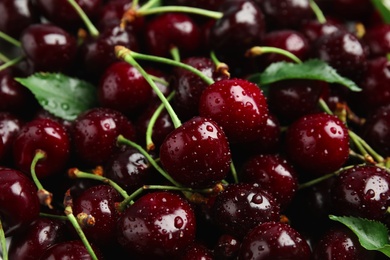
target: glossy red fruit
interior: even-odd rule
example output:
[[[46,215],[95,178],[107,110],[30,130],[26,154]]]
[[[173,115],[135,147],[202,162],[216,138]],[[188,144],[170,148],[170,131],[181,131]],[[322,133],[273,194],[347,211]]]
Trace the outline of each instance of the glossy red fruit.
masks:
[[[60,242],[50,247],[42,254],[40,258],[41,260],[64,259],[75,259],[92,260],[92,258],[81,240],[68,240],[70,241]],[[103,260],[103,256],[100,249],[93,245],[92,246],[93,250],[95,254],[99,260]]]
[[[302,260],[309,260],[311,256],[311,250],[308,244],[302,235],[296,230],[287,224],[275,222],[267,222],[257,226],[251,230],[242,242],[238,259],[240,260],[253,259],[261,259],[268,260],[279,259]]]
[[[35,71],[52,72],[66,72],[70,70],[74,64],[77,51],[77,43],[75,37],[66,31],[59,27],[51,24],[32,24],[23,31],[20,38],[21,45],[24,52],[27,57],[33,64]]]
[[[38,118],[23,125],[22,129],[18,133],[13,143],[13,157],[15,166],[29,176],[31,174],[30,170],[31,164],[37,150],[42,150],[45,154],[46,157],[38,162],[35,168],[36,174],[38,178],[42,178],[55,175],[62,174],[63,171],[70,158],[70,141],[68,133],[62,125],[54,120],[42,118]]]
[[[376,166],[357,166],[347,169],[340,173],[333,184],[332,191],[332,202],[334,214],[361,217],[376,220],[384,220],[387,210],[390,205],[390,176],[387,170]]]
[[[17,134],[20,130],[22,127],[24,123],[20,118],[10,113],[4,112],[0,112],[0,138],[3,144],[3,155],[6,160],[9,160],[8,165],[12,159],[12,145]],[[3,163],[7,163],[4,160]]]
[[[171,192],[158,191],[144,195],[136,200],[135,203],[128,207],[123,213],[118,223],[117,230],[118,233],[117,238],[120,245],[127,251],[130,256],[141,255],[141,259],[169,258],[179,254],[181,250],[185,249],[195,241],[196,225],[195,215],[193,209],[187,201],[179,195]]]
[[[231,161],[231,157],[229,145],[226,137],[224,133],[221,129],[213,120],[202,117],[194,117],[177,128],[167,136],[160,148],[160,161],[164,168],[172,178],[181,184],[187,187],[211,187],[218,182],[225,178],[228,172]]]
[[[258,135],[266,123],[268,116],[268,105],[265,97],[258,85],[243,79],[234,78],[232,79],[225,79],[217,81],[204,90],[200,98],[199,105],[199,112],[200,116],[210,118],[220,125],[231,143],[241,143],[253,141],[258,139]]]
[[[23,232],[32,222],[38,218],[40,210],[40,203],[37,194],[37,189],[31,179],[21,172],[15,169],[0,167],[0,214],[4,231],[6,236],[12,236],[20,232]]]
[[[214,259],[212,250],[208,249],[205,245],[199,242],[194,242],[193,244],[186,248],[186,249],[183,254],[180,255],[179,260],[196,260],[200,259],[205,260],[212,260]]]
[[[369,49],[370,53],[370,57],[373,57],[386,56],[386,54],[390,52],[390,24],[382,24],[375,26],[368,29],[364,36],[363,40],[367,45]]]
[[[279,221],[280,215],[280,205],[275,201],[274,197],[257,184],[249,183],[235,183],[229,185],[221,192],[217,195],[211,209],[213,221],[224,233],[227,233],[241,239],[253,228],[259,224],[270,221]]]
[[[335,116],[323,113],[316,113],[304,116],[292,123],[287,129],[285,143],[287,156],[292,163],[300,169],[312,176],[318,176],[338,170],[347,160],[349,156],[349,137],[348,130],[343,122]]]
[[[222,234],[218,239],[218,240],[213,249],[214,255],[217,259],[225,260],[232,259],[236,259],[238,254],[238,253],[241,243],[238,239],[231,235],[227,234]]]

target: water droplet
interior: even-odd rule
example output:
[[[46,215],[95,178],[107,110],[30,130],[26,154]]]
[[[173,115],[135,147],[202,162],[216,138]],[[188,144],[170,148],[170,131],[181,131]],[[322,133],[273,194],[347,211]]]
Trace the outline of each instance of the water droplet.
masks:
[[[263,203],[263,196],[260,194],[256,194],[252,197],[251,201],[252,203],[259,204]]]
[[[69,104],[65,103],[61,103],[61,108],[64,110],[69,110]]]
[[[182,227],[184,223],[183,219],[179,216],[177,216],[176,218],[175,216],[174,222],[174,226],[179,229],[182,228]]]

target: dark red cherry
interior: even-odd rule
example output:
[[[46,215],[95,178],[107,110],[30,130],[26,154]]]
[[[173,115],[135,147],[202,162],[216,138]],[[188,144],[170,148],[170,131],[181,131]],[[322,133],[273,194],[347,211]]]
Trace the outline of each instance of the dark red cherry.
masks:
[[[215,258],[218,259],[222,260],[235,259],[237,258],[238,253],[241,243],[238,239],[231,235],[227,234],[222,234],[218,239],[218,240],[213,249]]]
[[[96,185],[87,189],[78,197],[73,202],[73,214],[80,219],[83,218],[78,214],[84,214],[88,216],[92,216],[95,220],[93,226],[86,225],[83,229],[84,233],[87,237],[89,242],[93,243],[102,247],[107,247],[115,243],[116,229],[116,225],[119,217],[119,213],[116,208],[116,203],[121,202],[123,198],[115,189],[108,185],[100,184],[102,185]]]
[[[109,158],[118,148],[116,145],[117,136],[121,134],[130,139],[131,140],[135,140],[136,136],[135,128],[132,122],[126,118],[123,114],[115,110],[107,108],[96,107],[89,110],[78,116],[74,123],[72,130],[72,142],[74,150],[79,159],[80,162],[90,165],[96,165],[105,163]]]
[[[213,220],[216,225],[224,232],[241,239],[253,228],[259,224],[270,221],[279,221],[280,215],[280,206],[275,200],[273,196],[268,193],[261,187],[257,184],[249,183],[233,183],[235,184],[230,184],[221,192],[217,195],[211,209]]]
[[[157,16],[147,22],[144,35],[147,52],[153,55],[160,56],[170,56],[170,51],[172,47],[177,47],[179,50],[182,57],[192,55],[197,52],[200,45],[201,36],[199,27],[191,17],[184,13],[164,13]]]
[[[198,242],[194,242],[193,244],[188,247],[184,250],[184,253],[179,256],[179,260],[200,260],[198,259],[205,260],[212,260],[214,259],[212,250],[208,249],[204,244]]]
[[[390,24],[381,24],[376,26],[368,28],[364,36],[363,40],[368,47],[369,48],[370,56],[371,57],[386,56],[390,51]]]
[[[166,258],[179,254],[181,250],[185,249],[195,241],[196,225],[195,214],[191,206],[184,198],[177,194],[170,192],[159,191],[146,194],[139,198],[123,212],[117,226],[117,238],[120,245],[127,251],[130,256],[137,255],[141,255],[141,259]]]
[[[40,259],[40,257],[46,249],[55,244],[64,241],[67,239],[66,235],[65,222],[55,219],[47,218],[38,218],[29,225],[23,233],[13,236],[10,243],[9,247],[8,254],[9,259],[18,259],[22,260],[35,259]]]
[[[389,186],[390,188],[390,177],[387,170],[376,166],[361,166],[357,165],[353,167],[342,171],[335,180],[332,189],[332,202],[334,214],[361,217],[376,220],[383,220],[386,215],[387,210],[390,205]]]
[[[242,57],[246,50],[261,43],[261,40],[266,30],[266,26],[263,13],[257,5],[252,1],[235,1],[227,0],[217,9],[223,13],[223,17],[217,20],[210,29],[209,37],[208,41],[210,45],[210,48],[218,54],[222,54],[228,57],[230,56],[237,57]]]
[[[82,19],[71,4],[66,0],[35,0],[41,14],[47,19],[51,22],[63,28],[68,31],[77,32],[77,29],[81,28],[84,24]],[[95,20],[102,5],[102,0],[75,0],[75,1],[85,13],[89,19]]]
[[[324,35],[330,34],[337,31],[342,30],[346,30],[345,26],[339,21],[338,20],[327,17],[325,22],[320,22],[316,19],[312,19],[305,22],[304,22],[299,30],[300,31],[304,34],[311,44],[312,43],[316,41],[316,40]]]
[[[298,176],[295,170],[289,162],[282,156],[278,154],[266,154],[262,155],[257,155],[250,158],[245,162],[241,169],[241,173],[240,175],[243,182],[256,183],[275,198],[281,206],[281,208],[285,208],[292,200],[298,188]]]
[[[366,250],[360,243],[357,236],[349,229],[345,227],[341,226],[335,226],[330,229],[324,233],[321,237],[319,242],[315,246],[313,250],[313,260],[334,259],[334,258],[343,259],[347,259],[366,260],[375,259],[375,252]]]
[[[65,168],[70,156],[70,142],[68,133],[62,125],[54,120],[41,118],[33,120],[25,124],[18,133],[13,143],[13,157],[15,166],[29,176],[31,174],[30,169],[32,161],[38,149],[43,151],[45,154],[45,159],[39,160],[35,168],[36,174],[39,178],[41,178],[60,174]]]
[[[268,115],[268,105],[265,97],[258,85],[243,79],[234,78],[219,80],[212,84],[202,92],[199,103],[199,112],[200,116],[206,117],[210,118],[220,125],[231,143],[236,143],[249,142],[257,139],[261,128],[265,126]]]
[[[152,96],[152,88],[136,68],[125,62],[118,61],[109,66],[105,71],[100,80],[98,88],[98,96],[99,102],[102,107],[107,107],[118,111],[130,117],[135,117],[141,110],[145,109]]]
[[[85,246],[81,240],[70,240],[66,241],[57,243],[50,247],[43,253],[39,259],[43,260],[60,259],[80,259],[91,260],[93,259],[87,250]],[[92,244],[92,248],[98,260],[103,260],[103,256],[101,250]]]
[[[77,42],[73,35],[57,26],[50,24],[32,24],[23,31],[20,39],[23,50],[29,60],[33,63],[35,71],[52,72],[62,72],[70,70],[74,64],[77,50]]]
[[[349,156],[349,134],[345,124],[336,116],[323,113],[317,113],[304,116],[292,123],[288,128],[286,135],[286,139],[285,143],[287,155],[291,162],[300,169],[306,172],[311,176],[317,176],[332,172],[337,170],[345,163]]]
[[[231,157],[229,145],[226,136],[220,127],[213,120],[202,117],[194,117],[184,123],[169,134],[164,141],[160,148],[160,160],[164,168],[172,178],[181,184],[188,187],[210,187],[224,179],[229,171],[229,167],[231,162]]]
[[[3,228],[6,236],[12,236],[20,232],[23,232],[32,222],[38,218],[40,210],[40,203],[37,194],[37,189],[31,179],[21,172],[15,169],[0,167],[0,214]]]
[[[32,1],[26,0],[21,0],[17,1],[11,0],[4,0],[0,2],[0,11],[3,15],[3,16],[0,22],[0,31],[17,39],[18,39],[21,33],[24,29],[30,25],[39,21],[38,15],[38,11],[34,6]]]
[[[302,260],[309,260],[311,256],[311,250],[308,244],[302,235],[296,230],[287,224],[275,222],[267,222],[258,225],[249,232],[242,242],[238,259],[242,260],[249,259],[279,259]]]
[[[315,57],[320,59],[326,62],[335,69],[341,75],[357,82],[363,78],[366,70],[367,62],[367,53],[362,43],[354,34],[347,31],[340,30],[330,34],[324,35],[318,39],[313,47]]]
[[[10,113],[4,112],[0,112],[0,139],[2,139],[3,147],[3,156],[8,160],[12,161],[12,145],[17,134],[20,130],[22,127],[24,123],[20,118]]]

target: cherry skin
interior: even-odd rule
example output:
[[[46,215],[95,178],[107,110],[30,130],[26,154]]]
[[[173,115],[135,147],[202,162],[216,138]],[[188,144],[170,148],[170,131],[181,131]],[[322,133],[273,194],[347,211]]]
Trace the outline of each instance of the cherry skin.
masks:
[[[3,146],[3,155],[5,159],[3,160],[8,160],[12,161],[12,145],[17,134],[20,130],[25,122],[20,119],[20,118],[10,113],[4,112],[0,112],[0,139],[2,140]],[[5,163],[5,161],[2,162]]]
[[[59,259],[79,259],[92,260],[92,258],[81,240],[70,240],[66,241],[57,243],[50,247],[41,255],[40,259],[44,260]],[[100,249],[93,245],[92,244],[92,248],[98,260],[103,260],[103,255]]]
[[[31,62],[33,63],[35,71],[54,72],[68,72],[74,64],[77,51],[77,42],[73,35],[59,27],[51,24],[32,24],[23,31],[20,39],[23,51]]]
[[[207,117],[213,119],[217,124],[221,126],[227,137],[230,143],[238,143],[249,142],[258,139],[258,135],[262,128],[266,123],[268,115],[268,105],[265,97],[261,89],[255,84],[243,79],[231,78],[233,79],[225,79],[217,81],[212,84],[202,92],[199,103],[199,112],[200,116]]]
[[[236,259],[238,254],[238,253],[241,243],[238,239],[231,235],[227,234],[222,234],[218,239],[218,240],[213,249],[215,258],[218,259],[225,260],[232,259]]]
[[[37,219],[29,225],[27,229],[22,234],[18,234],[12,237],[9,247],[8,253],[9,259],[18,259],[22,260],[33,259],[40,259],[40,257],[46,249],[55,244],[67,240],[66,234],[65,223],[59,220],[41,217]]]
[[[349,138],[348,131],[345,125],[340,119],[335,116],[323,113],[316,113],[304,116],[297,120],[289,126],[286,135],[285,145],[287,156],[292,163],[300,169],[312,176],[318,176],[338,170],[346,161],[349,156]]]
[[[390,39],[389,41],[390,33],[390,25],[388,24],[381,24],[376,26],[369,28],[364,36],[363,41],[367,44],[370,51],[370,57],[374,57],[383,56],[390,52]]]
[[[357,165],[340,173],[333,183],[332,192],[332,202],[334,214],[361,217],[376,220],[384,220],[387,210],[390,205],[389,192],[390,180],[388,172],[382,168],[374,166],[361,166]]]
[[[214,259],[213,254],[213,252],[204,245],[198,242],[194,242],[193,244],[188,247],[187,248],[184,253],[180,255],[179,259],[182,260],[196,260],[200,259],[205,260],[212,260]]]
[[[297,259],[305,260],[309,260],[311,255],[311,251],[307,242],[299,232],[287,224],[275,222],[266,222],[254,227],[243,240],[242,242],[238,259],[242,260],[249,259],[289,259],[293,260]]]
[[[145,257],[171,257],[179,254],[181,250],[186,248],[192,244],[195,239],[196,225],[195,214],[189,203],[179,195],[171,192],[157,191],[146,194],[139,198],[123,212],[117,226],[117,238],[119,243],[131,256],[138,255]]]
[[[64,127],[54,120],[41,118],[33,120],[23,125],[22,129],[18,133],[13,143],[13,157],[16,167],[28,175],[30,175],[30,167],[37,150],[42,150],[45,154],[45,159],[39,160],[35,168],[36,174],[38,178],[42,178],[58,174],[64,170],[70,156],[70,141],[69,136]]]
[[[40,203],[37,194],[37,189],[31,179],[21,172],[15,169],[0,167],[0,213],[2,224],[6,237],[12,236],[20,232],[23,232],[34,220],[38,218],[40,210]],[[15,191],[17,188],[17,194]]]
[[[131,140],[135,140],[136,136],[135,128],[132,122],[126,118],[123,114],[115,110],[107,108],[97,107],[84,112],[78,116],[74,123],[72,130],[72,142],[74,151],[78,157],[80,162],[92,166],[105,163],[109,158],[118,148],[116,145],[116,138],[121,134]]]
[[[160,161],[164,168],[172,178],[181,184],[187,187],[194,187],[198,188],[211,187],[218,182],[225,178],[228,172],[231,161],[231,157],[229,145],[226,136],[222,130],[213,120],[202,117],[194,117],[184,123],[169,134],[164,141],[160,148]]]
[[[309,41],[310,43],[314,43],[316,40],[324,35],[330,34],[337,31],[342,30],[347,30],[344,26],[340,21],[327,17],[325,22],[320,22],[316,19],[312,19],[305,22],[302,25],[299,29],[299,31],[303,33]]]
[[[200,28],[190,16],[184,13],[163,13],[149,21],[145,24],[144,39],[147,52],[153,55],[167,57],[170,55],[170,51],[172,47],[176,47],[180,50],[180,54],[183,58],[191,54],[196,53],[200,45],[201,34],[200,33]]]
[[[213,221],[221,230],[240,239],[241,239],[253,228],[258,224],[270,221],[279,221],[280,215],[280,207],[273,197],[257,184],[245,183],[235,183],[229,185],[221,192],[217,195],[211,209]]]

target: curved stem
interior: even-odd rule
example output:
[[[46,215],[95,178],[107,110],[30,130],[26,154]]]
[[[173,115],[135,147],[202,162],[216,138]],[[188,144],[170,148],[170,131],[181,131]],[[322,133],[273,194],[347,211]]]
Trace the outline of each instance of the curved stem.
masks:
[[[12,37],[8,35],[3,32],[0,31],[0,38],[8,42],[17,47],[21,47],[21,42]]]
[[[230,166],[230,167],[234,181],[235,183],[239,183],[239,182],[236,169],[234,165],[233,161],[231,161]]]
[[[0,218],[0,240],[2,251],[2,259],[4,260],[8,260],[8,249],[5,235],[2,223]]]
[[[154,91],[160,99],[164,105],[171,118],[175,128],[179,127],[181,124],[181,122],[171,105],[167,100],[164,95],[160,90],[152,79],[149,75],[139,64],[133,57],[134,53],[128,49],[122,46],[116,46],[115,49],[116,56],[120,59],[124,60],[126,62],[135,67],[150,85]]]
[[[316,17],[318,21],[318,22],[322,24],[326,22],[326,19],[322,11],[314,0],[310,0],[309,3],[311,8],[316,16]]]
[[[221,62],[216,56],[215,52],[213,51],[210,52],[210,57],[213,62],[215,65],[215,70],[220,73],[227,76],[228,77],[230,77],[229,66],[225,63]]]
[[[95,26],[86,14],[75,0],[68,0],[68,1],[72,6],[81,18],[86,26],[91,36],[95,38],[99,36],[99,32]]]
[[[148,9],[143,8],[138,10],[137,14],[143,16],[162,13],[171,12],[178,12],[194,14],[204,16],[215,19],[219,19],[222,18],[223,14],[222,12],[207,10],[200,8],[185,6],[158,6],[160,7],[146,8]]]
[[[0,53],[0,61],[1,61],[5,63],[9,62],[11,60],[2,53]]]
[[[161,4],[161,0],[149,0],[149,1],[140,7],[137,12],[144,10],[150,9],[151,8],[155,6],[159,6]]]
[[[19,56],[21,57],[18,57],[8,61],[8,62],[5,63],[0,66],[0,71],[1,71],[8,68],[9,67],[13,66],[14,65],[15,65],[21,61],[26,57],[23,56]]]
[[[261,55],[265,53],[273,53],[280,54],[289,58],[296,63],[300,64],[302,62],[297,56],[290,52],[284,49],[275,47],[267,46],[255,46],[251,48],[245,53],[245,56],[249,57],[253,57]]]
[[[40,190],[44,190],[44,189],[41,183],[37,177],[35,169],[37,164],[39,160],[42,160],[46,158],[46,154],[45,152],[41,150],[38,150],[36,151],[31,164],[30,166],[30,170],[32,178],[35,184],[39,191]]]
[[[181,58],[180,59],[180,54],[179,49],[175,46],[176,47],[172,47],[170,50],[171,55],[173,59],[174,60],[178,62],[180,62]]]
[[[50,214],[42,212],[40,212],[39,215],[40,217],[44,217],[49,218],[56,219],[64,221],[66,221],[69,219],[65,216],[59,215]]]

